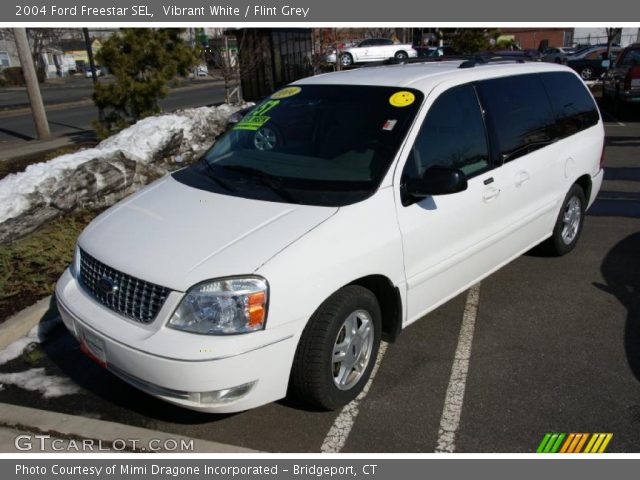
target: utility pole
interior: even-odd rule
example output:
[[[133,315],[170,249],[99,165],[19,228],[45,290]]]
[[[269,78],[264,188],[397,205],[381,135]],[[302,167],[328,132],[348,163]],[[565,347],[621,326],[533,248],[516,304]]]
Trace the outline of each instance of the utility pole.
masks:
[[[46,139],[50,137],[50,131],[41,95],[34,65],[30,50],[25,28],[14,28],[14,34],[18,56],[20,61],[34,120],[37,134],[39,139]]]
[[[98,81],[95,63],[88,28],[82,28],[84,37],[85,45],[90,66],[90,69],[92,73],[92,80],[95,85]]]

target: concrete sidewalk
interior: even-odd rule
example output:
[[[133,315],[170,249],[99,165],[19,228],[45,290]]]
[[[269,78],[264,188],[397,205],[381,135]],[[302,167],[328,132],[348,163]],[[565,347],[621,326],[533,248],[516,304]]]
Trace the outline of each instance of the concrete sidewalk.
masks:
[[[46,140],[34,140],[30,141],[18,140],[0,144],[0,162],[11,160],[19,160],[37,155],[43,155],[63,147],[81,144],[95,140],[97,136],[92,132],[85,133],[71,136],[54,137]]]

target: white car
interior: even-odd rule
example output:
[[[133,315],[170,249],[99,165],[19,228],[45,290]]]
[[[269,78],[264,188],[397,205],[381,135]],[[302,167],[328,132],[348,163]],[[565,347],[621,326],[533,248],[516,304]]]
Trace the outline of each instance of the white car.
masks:
[[[91,358],[130,384],[159,398],[187,408],[209,412],[233,412],[253,408],[281,398],[289,392],[321,408],[335,409],[351,401],[362,389],[373,368],[381,338],[391,341],[406,327],[542,241],[558,256],[570,252],[580,237],[584,215],[601,187],[604,127],[593,98],[576,73],[560,65],[541,63],[484,63],[449,61],[435,64],[400,65],[334,73],[304,79],[271,95],[245,116],[196,163],[159,180],[99,215],[80,236],[73,263],[57,282],[56,297],[64,323]]]
[[[86,71],[85,69],[85,77],[88,78],[92,78],[92,73],[91,69],[87,69]],[[96,75],[97,77],[101,76],[102,73],[100,68],[98,67],[95,68]]]
[[[403,44],[395,43],[389,39],[378,39],[374,38],[361,41],[357,46],[348,47],[340,51],[340,61],[343,66],[350,66],[356,63],[360,63],[381,61],[393,58],[400,60],[418,57],[418,52],[409,44]],[[337,52],[331,51],[325,60],[330,63],[335,63]]]

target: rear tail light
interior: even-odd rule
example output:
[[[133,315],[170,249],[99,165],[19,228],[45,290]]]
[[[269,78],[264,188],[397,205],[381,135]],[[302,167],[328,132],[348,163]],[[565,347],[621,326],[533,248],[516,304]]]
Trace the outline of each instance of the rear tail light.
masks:
[[[640,79],[640,66],[633,66],[628,70],[624,83],[624,90],[630,90],[632,86],[632,80],[636,80]]]

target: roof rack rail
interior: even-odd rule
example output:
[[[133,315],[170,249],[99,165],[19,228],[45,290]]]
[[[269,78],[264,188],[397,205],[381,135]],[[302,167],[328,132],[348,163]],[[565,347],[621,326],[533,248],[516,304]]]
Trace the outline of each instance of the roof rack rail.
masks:
[[[435,57],[417,57],[413,58],[397,59],[393,57],[385,60],[363,63],[365,64],[347,67],[343,67],[343,70],[372,67],[393,65],[423,63],[435,63],[448,61],[465,60],[472,58],[471,56],[465,55],[452,55],[448,56]]]
[[[479,65],[485,65],[491,63],[504,63],[509,62],[518,63],[533,62],[534,60],[524,56],[495,55],[489,56],[481,55],[477,55],[461,63],[458,68],[472,68]]]
[[[410,64],[435,63],[450,61],[462,61],[458,68],[469,68],[494,62],[505,62],[522,63],[535,61],[525,56],[520,57],[505,55],[488,55],[478,54],[476,55],[446,55],[438,57],[420,57],[399,59],[392,57],[388,59],[343,67],[342,70],[349,70],[363,68],[385,66],[391,65]]]

